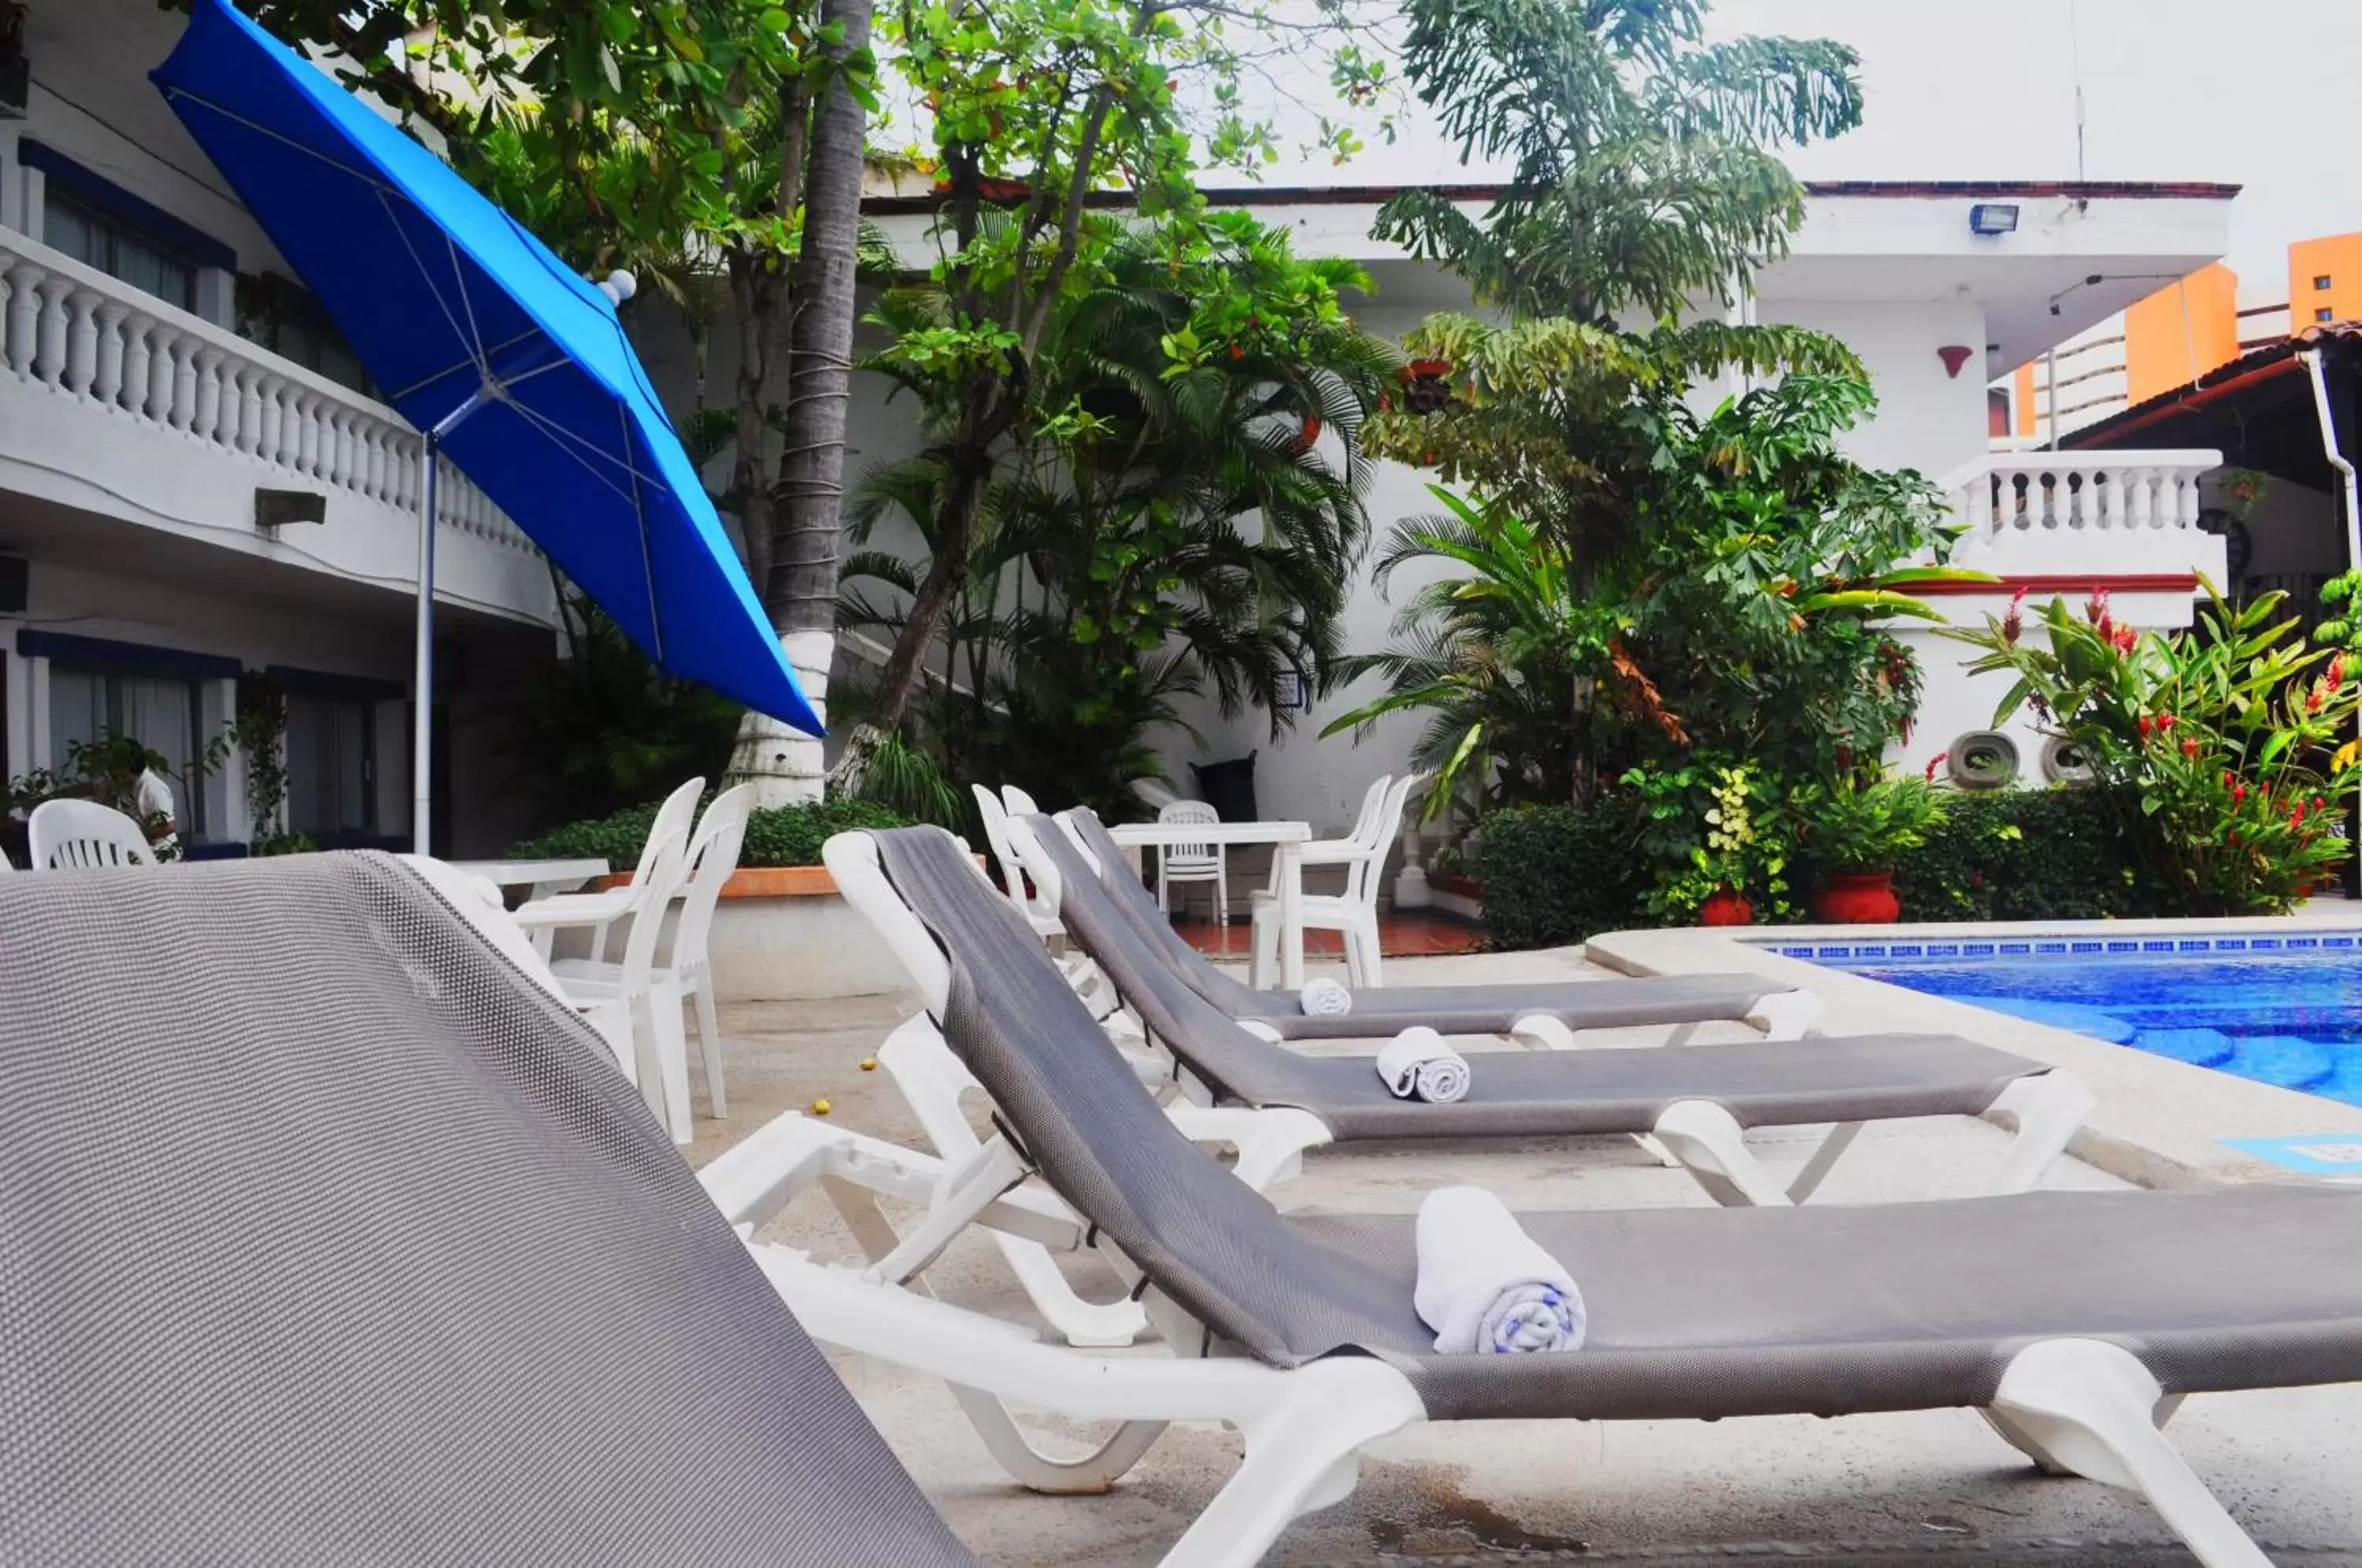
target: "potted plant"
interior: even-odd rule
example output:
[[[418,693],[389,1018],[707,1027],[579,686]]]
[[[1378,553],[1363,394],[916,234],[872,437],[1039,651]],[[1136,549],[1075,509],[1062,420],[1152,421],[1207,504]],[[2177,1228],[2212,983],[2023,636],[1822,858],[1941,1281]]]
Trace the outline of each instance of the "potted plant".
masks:
[[[1940,756],[1924,776],[1887,773],[1875,778],[1844,777],[1828,789],[1811,791],[1796,803],[1805,819],[1804,834],[1823,880],[1812,905],[1816,917],[1827,923],[1892,923],[1900,918],[1900,902],[1891,885],[1898,856],[1924,845],[1927,833],[1945,819],[1945,805],[1931,778]]]
[[[1636,790],[1642,802],[1641,848],[1664,867],[1646,900],[1650,913],[1672,924],[1694,919],[1703,926],[1752,924],[1756,911],[1747,894],[1754,887],[1769,895],[1775,917],[1787,913],[1784,840],[1775,801],[1768,800],[1765,783],[1751,767],[1706,762],[1667,770],[1640,767],[1628,771],[1622,781]]]

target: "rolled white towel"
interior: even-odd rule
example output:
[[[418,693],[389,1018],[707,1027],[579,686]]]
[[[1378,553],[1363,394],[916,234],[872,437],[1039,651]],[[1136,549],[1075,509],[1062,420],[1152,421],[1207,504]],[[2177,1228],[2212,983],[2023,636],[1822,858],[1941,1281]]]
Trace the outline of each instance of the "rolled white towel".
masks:
[[[1375,1058],[1377,1072],[1390,1092],[1398,1098],[1415,1098],[1430,1103],[1448,1104],[1464,1098],[1471,1086],[1471,1071],[1467,1061],[1451,1049],[1438,1032],[1427,1026],[1415,1026],[1403,1030],[1382,1048]]]
[[[1308,981],[1300,990],[1299,1002],[1302,1012],[1308,1016],[1344,1016],[1351,1012],[1352,1002],[1352,990],[1331,978],[1322,977]]]
[[[1584,1304],[1568,1269],[1528,1236],[1498,1198],[1484,1188],[1462,1186],[1434,1190],[1423,1201],[1416,1224],[1417,1278],[1413,1301],[1419,1317],[1437,1332],[1434,1348],[1440,1353],[1519,1353],[1579,1350],[1586,1327]]]

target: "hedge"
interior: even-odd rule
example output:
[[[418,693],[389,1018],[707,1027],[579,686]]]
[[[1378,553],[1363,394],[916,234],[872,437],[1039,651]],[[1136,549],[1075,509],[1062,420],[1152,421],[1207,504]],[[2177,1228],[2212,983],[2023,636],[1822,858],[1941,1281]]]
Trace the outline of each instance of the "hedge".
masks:
[[[1895,886],[1906,921],[2020,921],[2115,918],[2175,912],[2121,827],[2124,819],[2103,792],[2088,787],[1949,794],[1947,821],[1896,867]]]
[[[750,814],[739,864],[743,867],[801,867],[820,864],[822,845],[840,831],[910,826],[910,820],[885,807],[855,800],[759,809]],[[510,856],[522,858],[603,857],[619,871],[635,865],[659,807],[654,803],[627,809],[604,818],[568,823],[512,846]]]
[[[2092,789],[1947,793],[1948,819],[1896,867],[1895,885],[1906,922],[2019,921],[2126,917],[2176,912],[2125,838],[2109,800]],[[1635,846],[1631,816],[1624,801],[1609,797],[1585,812],[1564,806],[1530,806],[1497,811],[1484,817],[1472,863],[1482,889],[1485,922],[1496,947],[1512,949],[1572,944],[1598,933],[1649,925],[1642,900],[1653,873]]]
[[[1652,878],[1634,844],[1631,820],[1619,802],[1604,801],[1589,812],[1558,805],[1515,807],[1489,812],[1482,821],[1472,865],[1482,890],[1485,925],[1494,945],[1503,948],[1529,948],[1581,943],[1594,933],[1649,923],[1640,901]]]

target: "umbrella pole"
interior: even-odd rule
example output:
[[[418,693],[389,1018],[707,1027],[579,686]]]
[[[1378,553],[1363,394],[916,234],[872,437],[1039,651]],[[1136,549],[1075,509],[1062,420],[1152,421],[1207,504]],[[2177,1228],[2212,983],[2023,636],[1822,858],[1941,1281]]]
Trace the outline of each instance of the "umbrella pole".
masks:
[[[439,427],[425,436],[415,625],[412,809],[413,853],[431,854],[432,703],[434,657],[434,593],[439,458]]]
[[[413,853],[431,854],[432,703],[434,660],[434,586],[438,502],[440,441],[452,430],[498,394],[491,380],[425,433],[415,632],[412,804]]]

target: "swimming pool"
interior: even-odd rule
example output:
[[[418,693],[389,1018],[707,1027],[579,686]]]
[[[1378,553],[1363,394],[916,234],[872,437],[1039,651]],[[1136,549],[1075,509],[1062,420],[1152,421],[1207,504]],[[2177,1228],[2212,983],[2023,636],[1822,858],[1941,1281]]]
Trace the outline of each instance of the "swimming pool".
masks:
[[[1775,945],[1777,951],[1922,992],[1953,999],[2180,1060],[2362,1106],[2362,935],[2345,931],[2268,937],[2207,935],[2142,938],[2044,936],[2017,941],[1870,941]]]

